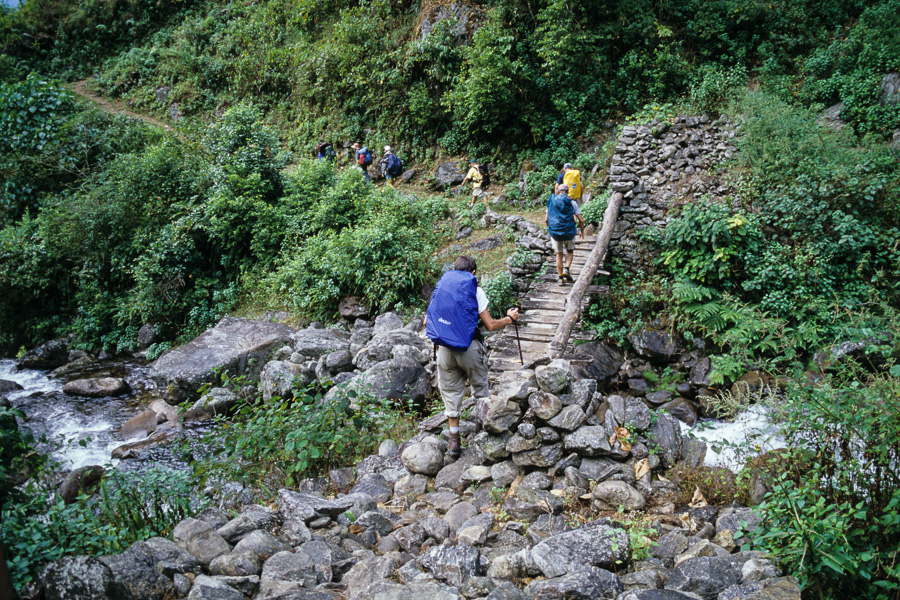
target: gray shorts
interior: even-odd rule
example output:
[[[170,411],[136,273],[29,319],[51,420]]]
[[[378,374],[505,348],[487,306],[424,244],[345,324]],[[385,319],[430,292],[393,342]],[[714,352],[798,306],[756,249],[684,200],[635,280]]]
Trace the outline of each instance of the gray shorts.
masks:
[[[460,408],[464,398],[467,379],[473,398],[489,397],[488,380],[488,373],[485,348],[482,342],[474,340],[466,352],[453,351],[443,346],[438,346],[437,360],[438,385],[445,407],[445,414],[450,418],[459,418]]]
[[[564,251],[573,252],[575,248],[575,244],[574,239],[568,240],[557,240],[551,236],[551,240],[553,249],[555,253],[560,254],[564,253]]]

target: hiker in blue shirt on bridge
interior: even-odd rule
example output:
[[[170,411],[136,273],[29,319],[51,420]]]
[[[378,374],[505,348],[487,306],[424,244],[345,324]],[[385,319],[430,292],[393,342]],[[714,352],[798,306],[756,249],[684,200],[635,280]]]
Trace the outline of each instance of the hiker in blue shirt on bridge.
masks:
[[[477,268],[475,258],[461,255],[454,263],[454,269],[445,273],[437,283],[425,317],[426,335],[436,344],[436,359],[439,389],[445,406],[445,413],[448,418],[449,434],[448,452],[454,460],[460,456],[459,417],[467,380],[471,391],[471,397],[476,399],[489,397],[487,360],[483,337],[478,326],[480,320],[488,331],[500,330],[518,320],[519,314],[517,308],[508,309],[506,318],[494,319],[488,309],[488,299],[483,289],[479,286],[475,275]]]
[[[578,203],[568,196],[569,186],[564,183],[557,186],[557,193],[550,195],[547,202],[547,211],[545,220],[556,257],[556,267],[559,278],[558,282],[561,286],[568,282],[574,282],[570,270],[574,255],[576,229],[575,220],[579,222],[580,238],[584,239],[585,223],[581,215]]]

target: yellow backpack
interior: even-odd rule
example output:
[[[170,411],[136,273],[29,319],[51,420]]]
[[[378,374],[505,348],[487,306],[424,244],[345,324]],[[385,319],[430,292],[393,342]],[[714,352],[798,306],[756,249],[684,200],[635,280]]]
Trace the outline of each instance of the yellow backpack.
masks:
[[[563,181],[568,186],[569,190],[568,196],[574,200],[580,200],[582,196],[582,190],[583,192],[580,176],[580,171],[572,169],[565,173]]]

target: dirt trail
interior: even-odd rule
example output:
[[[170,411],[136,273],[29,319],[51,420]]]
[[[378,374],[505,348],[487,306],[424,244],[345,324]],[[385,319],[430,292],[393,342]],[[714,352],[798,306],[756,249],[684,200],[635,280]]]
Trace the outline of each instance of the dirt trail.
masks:
[[[100,109],[113,114],[124,114],[130,117],[138,119],[148,124],[161,127],[172,132],[173,129],[171,125],[148,116],[137,113],[129,109],[121,101],[107,99],[102,97],[88,88],[89,79],[84,79],[73,84],[71,88],[73,92],[97,105]]]

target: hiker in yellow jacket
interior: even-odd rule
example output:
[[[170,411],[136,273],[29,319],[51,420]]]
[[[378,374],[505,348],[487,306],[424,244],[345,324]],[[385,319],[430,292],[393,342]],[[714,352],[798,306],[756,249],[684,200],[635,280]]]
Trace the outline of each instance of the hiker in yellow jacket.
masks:
[[[563,169],[558,178],[554,193],[559,195],[559,186],[564,184],[568,186],[568,196],[573,200],[580,203],[582,196],[583,188],[580,176],[580,171],[574,169],[571,163],[565,163]]]

